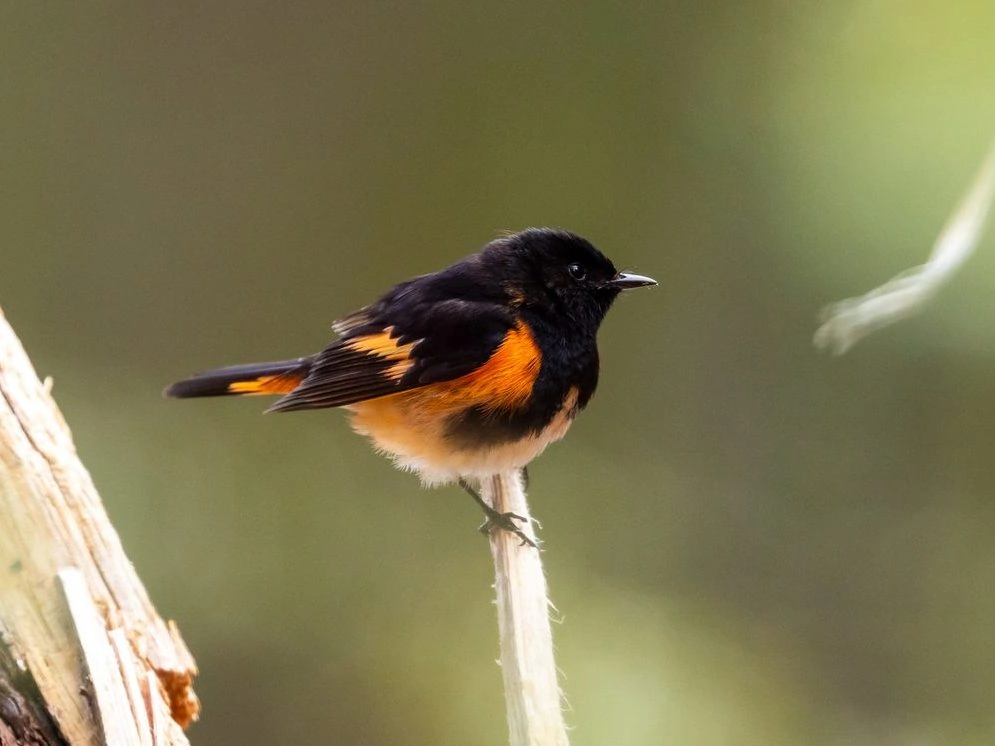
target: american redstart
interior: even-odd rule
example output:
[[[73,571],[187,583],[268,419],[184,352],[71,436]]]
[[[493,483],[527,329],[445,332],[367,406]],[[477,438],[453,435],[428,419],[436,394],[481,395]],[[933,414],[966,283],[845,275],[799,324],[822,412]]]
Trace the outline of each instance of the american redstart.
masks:
[[[485,527],[501,527],[529,541],[513,522],[519,516],[499,513],[483,501],[468,481],[524,467],[550,444],[562,438],[580,409],[584,408],[595,391],[600,370],[595,332],[621,290],[656,284],[652,278],[617,271],[611,261],[584,238],[560,229],[532,228],[491,241],[478,252],[442,270],[401,282],[373,303],[334,322],[333,327],[340,337],[318,354],[286,361],[232,366],[209,371],[170,385],[164,395],[177,398],[231,395],[283,395],[266,411],[277,412],[342,406],[351,413],[353,429],[366,436],[400,468],[416,471],[427,486],[457,481],[481,504],[488,518]]]

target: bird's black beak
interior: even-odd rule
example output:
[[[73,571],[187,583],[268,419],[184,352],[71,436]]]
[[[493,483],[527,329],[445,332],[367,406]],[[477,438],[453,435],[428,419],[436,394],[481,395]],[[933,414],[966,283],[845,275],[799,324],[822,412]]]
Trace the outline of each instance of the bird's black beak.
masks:
[[[658,283],[652,278],[631,273],[620,272],[611,279],[608,284],[618,289],[622,290],[646,286],[657,285]]]

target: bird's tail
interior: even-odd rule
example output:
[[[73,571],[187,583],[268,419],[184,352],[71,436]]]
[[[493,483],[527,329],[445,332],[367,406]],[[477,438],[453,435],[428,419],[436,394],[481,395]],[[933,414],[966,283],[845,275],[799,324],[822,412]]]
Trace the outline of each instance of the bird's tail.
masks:
[[[182,398],[236,395],[280,395],[289,393],[301,383],[310,371],[314,357],[306,357],[285,361],[230,366],[204,372],[187,379],[174,383],[165,389],[164,396],[171,398]]]

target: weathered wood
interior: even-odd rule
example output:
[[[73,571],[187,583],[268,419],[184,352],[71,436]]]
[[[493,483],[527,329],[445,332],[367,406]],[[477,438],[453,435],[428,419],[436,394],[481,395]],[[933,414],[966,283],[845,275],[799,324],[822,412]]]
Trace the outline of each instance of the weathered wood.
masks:
[[[191,686],[197,668],[174,623],[160,619],[111,525],[87,470],[78,459],[68,428],[46,386],[40,382],[12,329],[0,312],[0,627],[4,632],[0,644],[36,686],[44,708],[70,746],[94,744],[187,745],[182,729],[198,716],[199,704]],[[11,726],[2,707],[7,701],[0,690],[0,722]]]

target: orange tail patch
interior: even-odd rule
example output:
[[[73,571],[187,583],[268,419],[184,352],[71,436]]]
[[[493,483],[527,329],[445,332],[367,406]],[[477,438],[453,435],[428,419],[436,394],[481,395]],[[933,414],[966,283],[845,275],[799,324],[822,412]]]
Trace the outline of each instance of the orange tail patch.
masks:
[[[305,377],[304,373],[296,371],[274,375],[263,375],[251,380],[231,382],[227,388],[229,394],[244,395],[281,395],[289,393],[295,389]]]

